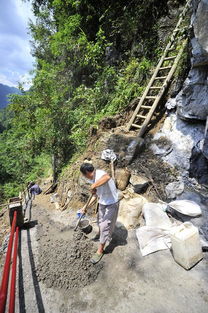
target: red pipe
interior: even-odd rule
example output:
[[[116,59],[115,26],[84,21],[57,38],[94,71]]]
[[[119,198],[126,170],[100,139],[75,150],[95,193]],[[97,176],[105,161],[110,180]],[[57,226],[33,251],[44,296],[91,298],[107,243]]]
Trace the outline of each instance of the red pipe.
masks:
[[[10,287],[10,295],[9,308],[8,313],[14,313],[15,311],[15,299],[16,281],[16,273],[17,259],[18,245],[19,231],[19,227],[16,227],[16,231],[14,245],[13,257],[12,268],[11,284]]]
[[[4,266],[3,275],[0,292],[0,313],[4,313],[5,311],[7,296],[8,286],[10,269],[11,255],[12,251],[14,234],[16,226],[17,214],[17,213],[15,210],[13,217],[12,226],[9,241],[6,257]]]

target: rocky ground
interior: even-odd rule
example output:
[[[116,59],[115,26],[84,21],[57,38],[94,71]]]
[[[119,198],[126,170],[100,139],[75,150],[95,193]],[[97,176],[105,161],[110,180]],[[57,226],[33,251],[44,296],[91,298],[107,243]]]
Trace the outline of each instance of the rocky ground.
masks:
[[[10,230],[9,217],[8,211],[7,208],[3,208],[0,212],[0,257],[3,252],[4,252],[7,247],[7,243],[9,235]],[[0,258],[0,267],[2,263],[2,258]]]
[[[90,260],[93,250],[93,242],[80,230],[74,231],[74,225],[63,228],[63,224],[49,220],[51,222],[38,225],[38,231],[37,240],[40,241],[39,250],[39,260],[37,268],[37,272],[38,280],[44,282],[48,288],[53,287],[66,290],[71,290],[83,287],[88,285],[95,281],[102,268],[102,264],[101,263],[94,267]]]
[[[17,281],[16,312],[45,313],[64,313],[125,312],[136,313],[140,311],[144,313],[184,313],[188,311],[192,313],[203,313],[207,312],[208,299],[207,295],[208,287],[208,256],[206,252],[202,261],[189,271],[185,270],[176,263],[168,250],[159,252],[145,257],[141,256],[134,229],[127,231],[121,224],[117,225],[113,240],[107,248],[101,263],[93,267],[89,262],[90,255],[96,248],[96,244],[90,240],[96,232],[95,224],[93,223],[94,232],[86,238],[78,232],[74,233],[73,229],[75,224],[75,212],[69,210],[61,212],[56,210],[49,204],[47,196],[41,196],[33,202],[31,222],[21,231]]]

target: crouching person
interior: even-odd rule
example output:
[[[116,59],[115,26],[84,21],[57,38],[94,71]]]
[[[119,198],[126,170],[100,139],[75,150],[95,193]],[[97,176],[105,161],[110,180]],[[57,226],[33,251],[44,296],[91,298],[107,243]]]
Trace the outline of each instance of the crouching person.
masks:
[[[36,195],[40,195],[38,194],[42,193],[42,191],[38,184],[37,184],[34,182],[30,182],[28,185],[28,189],[31,201],[32,200],[34,200]]]
[[[104,249],[107,241],[110,241],[112,234],[114,230],[117,218],[118,212],[118,193],[114,182],[112,178],[104,171],[99,169],[95,169],[93,165],[89,163],[84,163],[80,168],[81,173],[90,181],[91,185],[90,189],[94,196],[92,198],[90,204],[92,204],[98,196],[99,207],[98,212],[99,239],[100,243],[97,252],[92,256],[91,262],[94,264],[98,263],[101,259],[104,253]],[[86,213],[86,207],[84,206],[81,212]]]

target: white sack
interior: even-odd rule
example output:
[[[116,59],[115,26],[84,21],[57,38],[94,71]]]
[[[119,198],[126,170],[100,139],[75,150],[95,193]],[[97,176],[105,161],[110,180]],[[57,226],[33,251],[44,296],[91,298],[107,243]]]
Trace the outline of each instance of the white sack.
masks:
[[[145,203],[142,210],[146,222],[146,226],[141,227],[136,230],[136,235],[138,239],[142,256],[145,256],[151,253],[155,252],[159,250],[169,249],[171,245],[171,241],[169,233],[174,226],[167,215],[164,211],[164,204],[156,203]]]
[[[179,212],[185,215],[191,216],[193,217],[198,216],[202,214],[201,209],[199,205],[193,201],[187,200],[175,200],[177,201],[173,201],[168,204],[169,206],[178,212]]]
[[[143,226],[143,227],[137,229],[136,231],[136,235],[138,239],[139,243],[140,249],[142,256],[146,256],[147,255],[155,252],[161,250],[169,249],[171,246],[171,240],[169,235],[168,232],[163,230],[163,229],[152,227],[147,226]]]
[[[142,211],[146,224],[146,226],[154,227],[164,229],[169,229],[171,226],[171,222],[169,218],[165,212],[163,211],[164,205],[165,204],[155,203],[145,203],[142,209]]]

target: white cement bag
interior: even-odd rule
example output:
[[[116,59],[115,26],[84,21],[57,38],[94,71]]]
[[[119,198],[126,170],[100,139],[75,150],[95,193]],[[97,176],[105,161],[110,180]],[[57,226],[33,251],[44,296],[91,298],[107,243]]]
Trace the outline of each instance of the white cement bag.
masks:
[[[168,204],[169,206],[178,212],[183,214],[186,215],[194,217],[198,216],[202,214],[201,209],[199,205],[193,201],[187,200],[175,200],[177,201],[173,201]]]
[[[164,231],[163,229],[152,227],[146,226],[144,226],[136,230],[136,234],[139,244],[142,257],[160,250],[170,249],[171,245],[171,240],[168,231]]]
[[[169,218],[165,212],[163,211],[164,209],[164,204],[156,203],[145,203],[142,210],[143,214],[146,224],[146,226],[154,227],[164,229],[168,229],[170,228],[172,224]]]
[[[138,239],[139,243],[140,249],[142,256],[145,256],[149,254],[160,250],[169,249],[171,245],[171,241],[169,233],[171,228],[174,227],[166,213],[164,211],[164,204],[156,203],[145,203],[142,210],[145,220],[146,226],[141,227],[136,230],[136,235]]]

